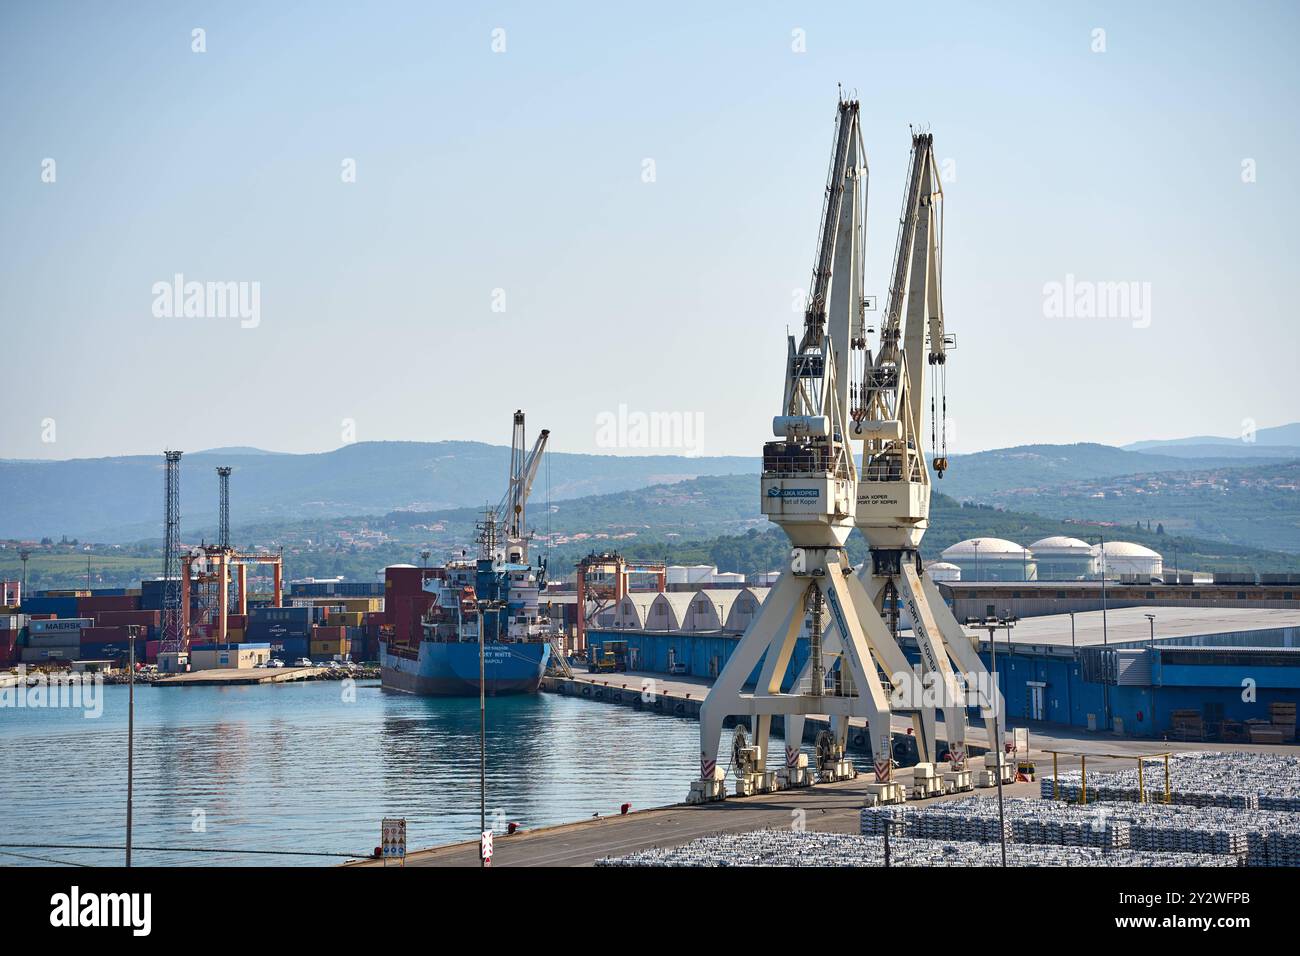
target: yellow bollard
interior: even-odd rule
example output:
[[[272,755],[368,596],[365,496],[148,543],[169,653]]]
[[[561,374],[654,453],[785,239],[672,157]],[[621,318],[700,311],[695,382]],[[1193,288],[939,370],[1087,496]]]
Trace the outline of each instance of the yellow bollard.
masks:
[[[1141,757],[1137,758],[1138,776],[1138,789],[1139,793],[1138,798],[1138,803],[1145,803],[1145,795],[1143,781],[1143,762]]]
[[[1059,800],[1059,789],[1058,782],[1059,778],[1058,763],[1058,753],[1053,751],[1053,800]]]
[[[1171,804],[1170,770],[1169,769],[1169,753],[1164,754],[1165,778],[1165,790],[1164,801],[1166,805]]]
[[[1080,802],[1086,805],[1087,801],[1086,796],[1086,755],[1081,754],[1081,797]]]

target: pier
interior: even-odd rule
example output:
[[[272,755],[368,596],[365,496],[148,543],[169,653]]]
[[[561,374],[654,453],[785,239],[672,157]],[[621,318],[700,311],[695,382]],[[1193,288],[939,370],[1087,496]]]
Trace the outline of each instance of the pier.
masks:
[[[519,832],[510,836],[496,835],[492,866],[590,867],[600,858],[625,855],[642,849],[674,847],[711,834],[800,826],[815,832],[858,833],[859,814],[867,794],[868,773],[854,780],[691,806],[683,804]],[[409,854],[405,865],[435,867],[479,866],[479,842],[475,840],[441,846]],[[1006,796],[1038,797],[1039,783],[1016,783],[1003,787]],[[933,798],[928,802],[977,796],[996,798],[996,789]],[[368,860],[346,866],[383,866],[382,860]],[[911,770],[900,770],[895,774],[910,786]]]
[[[189,672],[161,677],[151,682],[152,686],[234,686],[281,683],[310,679],[327,671],[327,667],[288,667],[284,668],[249,669],[223,668]]]

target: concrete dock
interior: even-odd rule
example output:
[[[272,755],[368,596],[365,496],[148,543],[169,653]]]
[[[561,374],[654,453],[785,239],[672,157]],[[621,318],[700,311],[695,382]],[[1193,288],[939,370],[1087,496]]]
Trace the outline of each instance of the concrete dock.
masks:
[[[151,683],[154,687],[173,686],[233,686],[280,683],[307,679],[328,669],[319,667],[286,667],[281,668],[249,669],[222,668],[198,671],[161,677]]]
[[[625,855],[642,849],[677,846],[710,834],[747,831],[800,824],[812,831],[858,833],[859,815],[872,774],[866,773],[851,781],[690,806],[679,805],[525,831],[509,836],[495,836],[493,866],[590,866],[603,857]],[[477,840],[443,846],[409,854],[405,865],[438,867],[479,866]],[[1003,787],[1005,796],[1038,797],[1038,783],[1020,783]],[[975,796],[996,798],[997,789],[975,790]],[[897,779],[910,784],[910,770],[897,771]],[[366,861],[348,866],[383,866],[382,861]],[[934,798],[940,800],[970,797],[970,793]]]

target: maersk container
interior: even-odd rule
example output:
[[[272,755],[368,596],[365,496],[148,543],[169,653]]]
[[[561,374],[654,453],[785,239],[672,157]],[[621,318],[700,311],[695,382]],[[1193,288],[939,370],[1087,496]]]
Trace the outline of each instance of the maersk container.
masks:
[[[32,621],[29,626],[32,635],[51,633],[77,633],[86,628],[94,626],[94,618],[81,618],[74,617]]]

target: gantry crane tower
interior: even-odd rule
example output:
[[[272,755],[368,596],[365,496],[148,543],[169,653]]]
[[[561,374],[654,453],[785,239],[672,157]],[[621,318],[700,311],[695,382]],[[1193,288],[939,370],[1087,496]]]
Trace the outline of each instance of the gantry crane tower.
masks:
[[[865,346],[863,272],[867,163],[859,126],[859,103],[839,101],[835,143],[824,201],[816,257],[800,341],[789,337],[781,413],[772,420],[776,440],[765,443],[760,489],[762,512],[785,531],[792,545],[791,560],[741,639],[701,707],[700,779],[693,782],[688,800],[698,802],[725,796],[724,774],[716,761],[724,717],[745,714],[753,720],[753,744],[745,740],[737,791],[747,793],[776,787],[776,775],[765,768],[772,715],[783,714],[787,726],[809,714],[830,714],[838,738],[818,748],[821,779],[839,779],[854,772],[842,756],[849,717],[866,717],[876,752],[890,755],[890,702],[878,670],[907,666],[890,633],[881,628],[869,644],[851,585],[853,570],[843,546],[855,524],[859,476],[849,440],[850,352]],[[809,657],[804,676],[789,693],[781,692],[797,638],[809,616]],[[802,782],[801,738],[787,732],[787,780]],[[868,789],[875,799],[896,799],[899,786],[891,782],[888,758]],[[833,662],[821,646],[826,618],[842,638]],[[753,694],[741,690],[760,660],[763,665]]]

